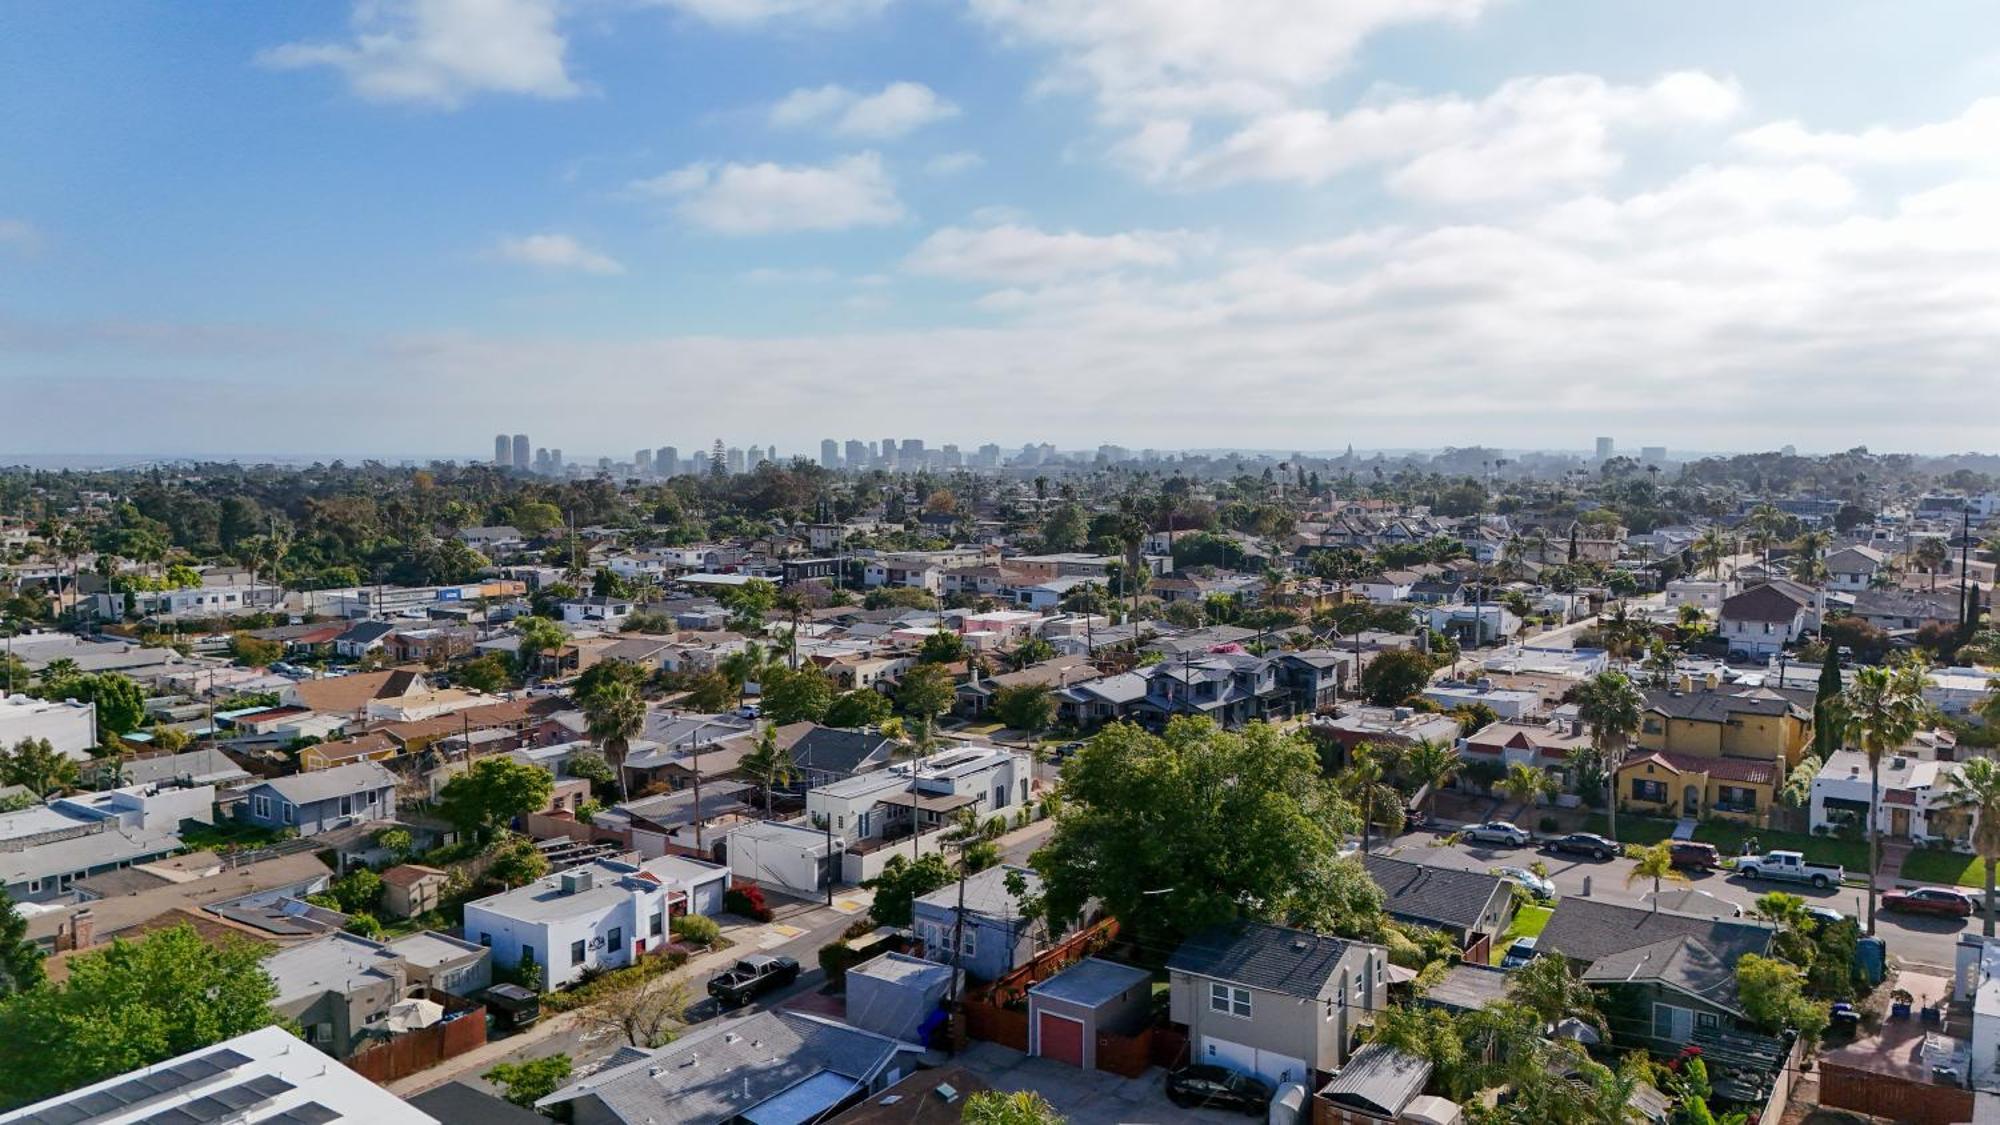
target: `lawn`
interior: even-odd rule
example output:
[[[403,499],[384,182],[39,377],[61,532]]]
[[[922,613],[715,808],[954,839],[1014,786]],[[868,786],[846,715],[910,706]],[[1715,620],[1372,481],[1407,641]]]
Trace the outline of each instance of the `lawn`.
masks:
[[[1497,966],[1515,940],[1522,937],[1537,936],[1542,932],[1553,913],[1553,907],[1527,905],[1518,910],[1506,931],[1495,940],[1492,948],[1491,963]]]
[[[1963,854],[1941,849],[1919,848],[1909,853],[1901,869],[1901,878],[1930,884],[1955,885],[1984,891],[1984,863],[1978,856]]]
[[[209,825],[195,825],[181,832],[182,843],[191,850],[208,850],[223,852],[268,847],[284,838],[281,833],[257,826],[231,821],[224,821]]]
[[[1694,834],[1695,840],[1713,844],[1725,858],[1743,854],[1745,842],[1755,837],[1759,851],[1795,850],[1802,852],[1809,862],[1841,865],[1852,875],[1865,877],[1867,869],[1867,846],[1864,842],[1761,829],[1726,821],[1698,822]],[[1670,837],[1676,821],[1628,814],[1619,818],[1617,837],[1621,843],[1648,845]],[[1594,814],[1587,820],[1585,830],[1604,834],[1608,827],[1602,814]]]

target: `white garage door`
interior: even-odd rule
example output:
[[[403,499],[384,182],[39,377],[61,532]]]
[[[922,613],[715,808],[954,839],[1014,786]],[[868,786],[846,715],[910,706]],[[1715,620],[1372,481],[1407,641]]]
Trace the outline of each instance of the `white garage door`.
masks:
[[[1257,1075],[1276,1086],[1288,1082],[1309,1082],[1309,1068],[1304,1060],[1210,1036],[1203,1036],[1200,1062],[1228,1067],[1241,1072]]]

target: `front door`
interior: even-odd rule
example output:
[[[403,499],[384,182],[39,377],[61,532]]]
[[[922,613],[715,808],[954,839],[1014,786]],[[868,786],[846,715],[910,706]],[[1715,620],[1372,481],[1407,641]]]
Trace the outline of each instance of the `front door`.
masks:
[[[1890,835],[1900,837],[1908,837],[1910,828],[1910,810],[1899,807],[1891,809],[1891,816]]]
[[[1684,816],[1698,816],[1700,812],[1701,798],[1701,792],[1699,786],[1689,785],[1684,788]]]

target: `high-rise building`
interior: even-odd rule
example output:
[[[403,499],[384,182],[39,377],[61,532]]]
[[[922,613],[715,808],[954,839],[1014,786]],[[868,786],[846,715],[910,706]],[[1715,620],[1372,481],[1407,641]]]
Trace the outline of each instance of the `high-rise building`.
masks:
[[[1641,451],[1641,461],[1648,465],[1663,465],[1667,459],[1667,451],[1665,446],[1644,446]]]
[[[949,443],[943,446],[941,459],[943,468],[955,469],[963,466],[964,460],[961,451],[957,445]]]
[[[844,444],[844,468],[855,471],[863,470],[868,467],[871,457],[867,443],[849,438]]]
[[[994,442],[981,445],[978,452],[978,466],[984,468],[998,468],[1001,462],[1001,448]]]
[[[1604,436],[1595,438],[1595,459],[1600,462],[1608,460],[1615,454],[1615,444],[1613,438]]]
[[[662,476],[672,476],[678,474],[681,468],[678,448],[671,446],[665,446],[658,449],[655,455],[655,463],[656,471]]]
[[[829,470],[837,470],[840,466],[839,446],[834,439],[828,438],[822,440],[820,444],[820,463],[822,468]]]
[[[731,447],[726,452],[726,467],[728,472],[732,474],[743,474],[747,469],[745,451],[739,447]]]
[[[749,448],[747,455],[747,466],[754,469],[757,465],[765,460],[764,450],[761,446],[753,445]]]
[[[559,448],[550,448],[549,453],[550,470],[555,473],[561,473],[564,468],[563,451]]]
[[[880,444],[878,463],[883,469],[894,469],[898,464],[897,441],[893,438],[884,438]]]
[[[512,437],[512,465],[516,470],[526,471],[531,468],[531,447],[528,435],[517,433]]]
[[[535,452],[533,469],[536,474],[546,474],[550,471],[549,452],[546,448],[537,448]]]
[[[495,436],[493,464],[499,467],[508,467],[512,462],[512,442],[507,434],[499,434]]]
[[[653,451],[649,449],[638,449],[634,455],[634,467],[638,474],[645,474],[651,471],[652,467]]]
[[[925,442],[921,439],[903,439],[900,446],[899,455],[899,463],[912,468],[921,467],[925,461]]]

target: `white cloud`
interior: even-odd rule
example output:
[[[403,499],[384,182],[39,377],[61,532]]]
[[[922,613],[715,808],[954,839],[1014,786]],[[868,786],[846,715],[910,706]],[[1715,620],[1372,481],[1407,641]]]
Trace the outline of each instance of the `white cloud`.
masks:
[[[555,270],[573,271],[601,275],[621,274],[625,271],[623,265],[611,257],[586,247],[570,236],[557,233],[539,233],[518,237],[502,237],[496,247],[495,253],[504,260]]]
[[[2000,156],[2000,97],[1977,100],[1955,119],[1902,129],[1877,127],[1857,132],[1814,132],[1795,120],[1771,123],[1743,132],[1734,139],[1735,146],[1752,155],[1771,158],[1815,160],[1846,164],[1891,164],[1991,162]]]
[[[344,74],[355,94],[372,101],[411,102],[452,109],[478,93],[499,93],[563,99],[581,92],[565,67],[566,41],[557,26],[558,0],[356,0],[351,19],[355,36],[347,43],[292,43],[268,49],[257,57],[264,65],[286,70],[328,65]]]
[[[863,94],[838,85],[796,89],[772,108],[768,117],[774,126],[794,128],[825,123],[835,136],[882,140],[900,137],[926,125],[957,116],[961,110],[923,84],[897,81],[872,94]]]
[[[677,213],[688,222],[725,234],[759,234],[795,231],[825,231],[895,224],[905,212],[877,153],[868,152],[845,157],[824,165],[729,164],[698,163],[631,185],[638,193],[674,199]]]
[[[654,5],[676,10],[714,24],[746,28],[779,21],[791,23],[824,24],[836,23],[876,14],[889,6],[891,0],[648,0]]]
[[[1401,194],[1435,201],[1462,202],[1530,196],[1551,188],[1581,186],[1600,181],[1622,165],[1613,141],[1617,131],[1711,123],[1735,113],[1740,99],[1734,85],[1702,73],[1673,73],[1645,87],[1611,85],[1592,75],[1569,75],[1514,79],[1478,102],[1455,96],[1399,99],[1355,108],[1337,116],[1318,110],[1289,110],[1254,119],[1210,149],[1185,156],[1175,151],[1186,146],[1186,128],[1164,128],[1156,144],[1143,144],[1144,131],[1126,143],[1127,154],[1156,176],[1215,184],[1243,180],[1277,180],[1316,184],[1355,169],[1383,167],[1390,188]]]
[[[799,284],[825,284],[838,280],[840,275],[829,267],[758,267],[745,271],[742,275],[743,280],[755,284],[776,285]]]
[[[1097,237],[1076,232],[1049,232],[1023,225],[1007,224],[977,229],[949,227],[933,232],[905,259],[904,268],[915,273],[952,279],[1020,284],[1055,281],[1062,278],[1131,268],[1152,269],[1175,267],[1200,240],[1183,231],[1135,231]]]
[[[925,163],[925,170],[928,174],[936,176],[952,176],[984,166],[984,158],[974,151],[956,151],[937,155]]]

